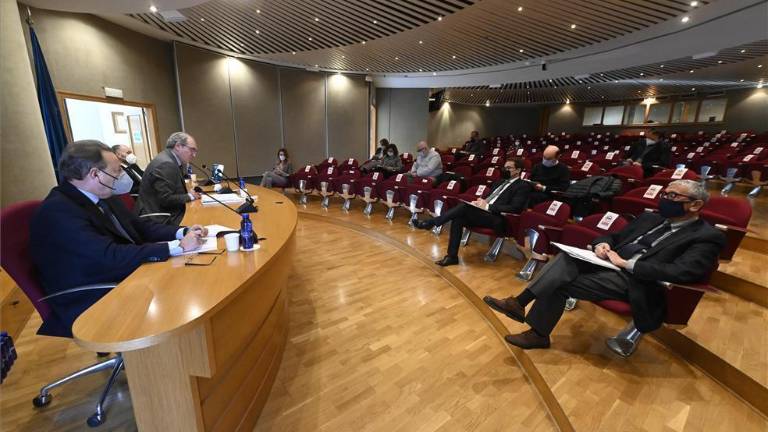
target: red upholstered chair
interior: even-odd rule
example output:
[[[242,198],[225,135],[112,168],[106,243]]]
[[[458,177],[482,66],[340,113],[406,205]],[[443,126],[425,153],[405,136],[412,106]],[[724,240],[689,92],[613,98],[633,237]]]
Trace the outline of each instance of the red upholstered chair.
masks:
[[[516,240],[520,246],[524,246],[526,237],[529,239],[530,255],[531,257],[518,274],[518,278],[525,280],[530,280],[534,273],[538,263],[547,260],[544,256],[548,249],[549,245],[549,240],[545,231],[540,227],[544,226],[555,227],[561,227],[566,224],[571,215],[571,208],[568,204],[561,201],[553,200],[538,204],[532,208],[532,211],[523,213],[520,218],[518,229],[516,235]]]
[[[407,180],[408,178],[406,174],[401,173],[390,177],[385,181],[377,185],[377,190],[380,200],[388,209],[386,216],[387,220],[392,220],[394,217],[395,209],[401,205],[400,194],[399,190],[406,188],[408,184]]]
[[[361,173],[358,167],[356,166],[357,162],[350,158],[349,161],[354,161],[354,165],[346,162],[339,167],[345,167],[342,169],[340,168],[340,175],[332,180],[333,189],[343,200],[342,208],[344,211],[348,211],[351,205],[351,201],[356,195],[356,189],[355,184],[361,176]]]
[[[406,152],[400,154],[400,157],[404,167],[409,167],[413,164],[414,160],[414,158],[413,154]]]
[[[435,188],[430,190],[427,205],[428,211],[431,217],[437,217],[457,203],[456,197],[462,193],[462,183],[457,180],[450,180],[442,183]],[[432,231],[437,235],[441,234],[442,226],[435,226]],[[453,199],[449,201],[449,196]]]
[[[338,166],[339,170],[343,173],[346,171],[359,168],[358,162],[355,158],[350,158],[343,160]]]
[[[379,172],[374,172],[366,176],[359,178],[355,183],[355,192],[360,200],[366,203],[363,211],[366,216],[369,216],[373,210],[373,204],[379,200],[378,190],[377,188],[379,184],[385,181],[385,177],[383,173]]]
[[[487,169],[492,167],[499,168],[503,166],[506,161],[500,148],[494,149],[495,150],[499,151],[502,155],[493,155],[489,156],[481,161],[475,168],[474,175],[487,171]]]
[[[453,169],[455,173],[459,169],[464,177],[469,178],[475,171],[475,167],[480,164],[480,157],[475,154],[471,154],[466,157],[455,162]],[[469,169],[467,172],[467,168]]]
[[[490,166],[485,169],[475,174],[469,178],[468,183],[468,187],[484,184],[490,186],[501,178],[501,169],[496,166]]]
[[[575,181],[581,180],[587,177],[601,175],[603,174],[603,169],[598,165],[591,161],[584,161],[583,163],[576,167],[570,169],[570,180]]]
[[[679,179],[700,180],[699,176],[693,171],[687,168],[680,168],[678,169],[669,169],[663,170],[657,173],[652,177],[645,179],[642,184],[645,186],[654,185],[661,185],[665,187],[671,182]]]
[[[318,173],[325,171],[330,166],[338,167],[338,161],[333,157],[329,157],[321,162],[317,165],[316,166]]]
[[[135,199],[133,195],[129,194],[122,194],[117,196],[123,203],[129,211],[133,211],[135,204]],[[171,214],[167,212],[157,212],[155,213],[151,213],[143,214],[139,216],[140,218],[163,217],[170,220]],[[165,223],[164,221],[161,223]]]
[[[321,205],[323,208],[327,208],[329,204],[329,198],[335,194],[334,184],[333,181],[340,176],[340,170],[334,165],[328,163],[323,170],[318,172],[317,185],[316,189],[318,193],[322,198]]]
[[[45,336],[72,337],[69,327],[62,325],[46,300],[54,297],[74,295],[78,292],[88,290],[102,290],[115,288],[116,283],[93,285],[64,290],[48,297],[40,284],[30,255],[29,246],[30,221],[40,205],[41,201],[25,201],[8,206],[0,211],[0,264],[25,294],[42,318],[43,323],[36,333]],[[98,426],[105,421],[104,402],[119,373],[123,368],[123,358],[119,353],[117,356],[105,361],[97,363],[42,387],[38,396],[34,398],[33,405],[40,408],[50,404],[52,397],[51,390],[73,380],[105,370],[111,370],[112,372],[97,404],[96,412],[86,420],[89,426]]]
[[[316,186],[317,185],[318,173],[315,167],[311,165],[307,165],[293,174],[293,185],[296,191],[300,195],[298,203],[303,205],[307,205],[307,196],[312,193]]]
[[[409,225],[413,225],[414,221],[418,219],[418,215],[422,213],[427,206],[430,193],[433,187],[433,180],[428,177],[415,177],[412,182],[401,188],[397,191],[400,195],[400,201],[403,207],[407,208],[411,212],[411,217],[409,221]]]
[[[613,198],[611,208],[614,212],[624,216],[630,215],[637,216],[648,211],[657,211],[660,194],[663,190],[665,186],[659,185],[650,185],[632,189],[623,195]]]
[[[444,154],[441,154],[441,160],[443,168],[443,171],[451,171],[453,168],[455,162],[455,158],[452,154],[448,153]]]
[[[738,248],[747,231],[747,227],[751,218],[752,212],[752,208],[748,200],[741,198],[737,198],[718,196],[712,196],[701,211],[701,217],[725,233],[727,239],[727,243],[724,249],[720,254],[720,259],[726,261],[730,261]]]

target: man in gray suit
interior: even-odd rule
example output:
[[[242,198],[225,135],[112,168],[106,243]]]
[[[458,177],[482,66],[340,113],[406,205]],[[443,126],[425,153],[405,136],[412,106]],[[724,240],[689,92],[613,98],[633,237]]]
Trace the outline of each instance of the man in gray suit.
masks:
[[[197,192],[187,192],[184,180],[186,165],[196,157],[198,150],[195,139],[189,134],[182,132],[175,132],[167,140],[166,149],[155,157],[147,167],[143,176],[136,208],[138,215],[157,213],[170,213],[170,217],[152,217],[157,222],[178,225],[184,216],[186,203],[201,198]]]

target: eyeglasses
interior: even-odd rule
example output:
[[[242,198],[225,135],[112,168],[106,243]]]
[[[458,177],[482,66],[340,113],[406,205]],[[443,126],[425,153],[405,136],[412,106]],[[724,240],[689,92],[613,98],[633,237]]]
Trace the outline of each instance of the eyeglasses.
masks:
[[[102,169],[98,168],[97,169],[101,172],[105,174],[110,177],[116,181],[125,173],[121,165],[120,170],[120,172],[117,177],[109,173]]]
[[[187,145],[183,145],[183,147],[185,147],[189,149],[189,150],[192,154],[196,154],[198,153],[198,149],[196,147],[192,147]]]
[[[675,192],[662,192],[659,196],[663,199],[676,200],[676,198],[681,197],[688,198],[689,201],[693,201],[696,198],[686,195]]]

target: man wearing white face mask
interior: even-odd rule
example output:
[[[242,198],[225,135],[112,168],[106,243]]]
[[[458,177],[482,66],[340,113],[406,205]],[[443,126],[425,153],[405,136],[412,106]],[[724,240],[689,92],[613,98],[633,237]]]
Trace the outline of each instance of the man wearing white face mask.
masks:
[[[131,195],[138,195],[141,182],[144,172],[137,164],[137,158],[130,147],[125,145],[115,145],[111,148],[121,162],[123,170],[131,179],[133,181],[133,185],[130,191]]]
[[[207,235],[207,229],[198,225],[189,228],[159,224],[144,220],[132,214],[115,195],[127,193],[132,185],[131,179],[123,171],[118,159],[108,146],[96,140],[84,140],[67,145],[59,163],[59,171],[63,181],[48,194],[30,223],[30,252],[46,295],[85,285],[120,281],[129,275],[144,262],[165,261],[171,256],[198,248],[202,237]],[[108,290],[88,290],[55,297],[48,302],[63,324],[70,326],[76,317],[105,294]]]

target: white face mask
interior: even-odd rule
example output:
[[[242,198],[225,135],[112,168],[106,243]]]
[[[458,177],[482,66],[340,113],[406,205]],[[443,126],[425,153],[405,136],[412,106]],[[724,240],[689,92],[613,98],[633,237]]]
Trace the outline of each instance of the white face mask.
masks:
[[[100,171],[115,180],[111,187],[103,183],[99,179],[99,183],[103,186],[106,187],[112,191],[112,195],[121,195],[129,193],[133,185],[133,180],[124,171],[118,176],[120,177],[115,177],[105,171],[101,170]]]
[[[137,163],[137,158],[135,154],[132,153],[127,155],[125,160],[127,164],[132,165]]]
[[[285,161],[285,155],[281,154],[278,156],[280,161]]]

